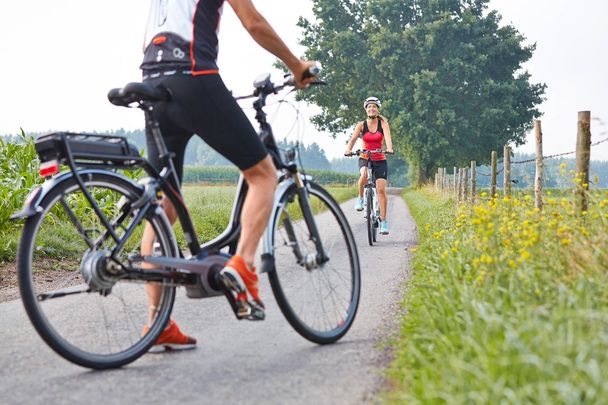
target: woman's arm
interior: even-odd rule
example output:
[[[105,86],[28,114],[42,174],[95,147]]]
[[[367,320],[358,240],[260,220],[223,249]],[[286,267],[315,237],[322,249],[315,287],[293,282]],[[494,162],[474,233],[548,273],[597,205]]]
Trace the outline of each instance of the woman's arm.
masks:
[[[353,134],[347,144],[347,146],[345,151],[345,155],[349,155],[352,151],[352,149],[358,138],[363,128],[363,122],[359,122],[356,126]]]
[[[293,74],[298,88],[305,87],[316,78],[313,77],[303,78],[304,72],[309,68],[314,65],[314,62],[303,61],[296,57],[286,45],[263,16],[256,9],[251,0],[228,0],[230,5],[245,28],[256,42],[268,51],[283,61],[287,67]]]
[[[383,123],[384,135],[384,140],[386,145],[386,149],[388,153],[393,153],[393,149],[391,136],[390,127],[387,120],[383,116],[384,125]]]

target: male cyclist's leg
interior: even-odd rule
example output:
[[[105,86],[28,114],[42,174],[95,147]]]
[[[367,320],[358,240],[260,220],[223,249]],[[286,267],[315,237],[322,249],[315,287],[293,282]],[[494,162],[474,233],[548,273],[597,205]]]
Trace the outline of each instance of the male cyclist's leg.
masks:
[[[158,103],[155,107],[156,117],[159,121],[166,145],[169,152],[174,154],[173,162],[180,183],[183,175],[183,165],[186,145],[193,134],[174,125],[170,124],[171,120],[167,116],[166,106],[162,103]],[[183,334],[175,322],[172,319],[155,344],[154,351],[169,349],[182,349],[193,348],[196,344],[196,339],[187,335]],[[155,283],[147,283],[145,287],[148,298],[149,314],[148,325],[151,324],[156,314],[156,308],[161,298],[162,287]],[[162,165],[157,147],[148,128],[146,132],[146,141],[147,159],[156,170],[160,171]],[[155,234],[151,225],[147,223],[143,233],[140,249],[141,256],[148,256],[154,253]],[[175,208],[169,199],[163,196],[161,203],[171,225],[177,220],[177,214]],[[143,263],[142,268],[152,268],[155,266]],[[180,184],[175,184],[171,179],[173,187],[179,188]],[[147,333],[148,326],[145,326],[142,333]]]
[[[168,151],[174,154],[173,162],[180,182],[183,174],[183,166],[185,150],[187,144],[192,134],[179,128],[174,125],[169,124],[166,108],[163,103],[158,103],[155,107],[155,113],[156,117],[159,121],[164,140]],[[149,128],[146,128],[146,144],[147,158],[151,165],[159,172],[162,168],[162,164],[159,151],[150,131]],[[146,288],[148,295],[148,301],[150,309],[149,314],[149,323],[151,323],[155,314],[155,310],[160,298],[162,288],[158,285],[154,283],[147,283]],[[150,224],[146,224],[140,247],[140,255],[145,256],[152,255],[155,238],[154,230]],[[173,224],[177,217],[176,211],[171,202],[163,196],[162,205],[169,220]],[[153,268],[153,265],[143,264],[142,268]],[[172,187],[178,187],[181,185],[174,183],[171,178]]]
[[[237,250],[237,254],[230,259],[220,274],[219,279],[226,289],[237,318],[256,319],[264,319],[264,305],[259,295],[258,278],[254,264],[254,257],[260,239],[267,225],[272,208],[274,193],[277,184],[276,169],[270,156],[266,156],[263,160],[252,167],[242,171],[248,186],[248,190],[244,203],[240,219],[241,233]]]
[[[248,192],[243,207],[241,218],[241,235],[237,249],[237,253],[244,258],[248,266],[252,267],[256,250],[261,236],[265,229],[271,212],[277,180],[276,175],[276,169],[269,155],[265,157],[262,161],[251,168],[242,171],[248,186]]]
[[[248,190],[241,215],[241,233],[236,255],[228,261],[225,268],[221,271],[219,279],[226,289],[238,318],[263,319],[263,305],[259,295],[257,274],[253,265],[255,252],[260,238],[266,226],[272,207],[277,178],[275,168],[265,148],[247,117],[227,89],[218,75],[204,75],[192,80],[192,85],[188,90],[187,104],[189,109],[195,108],[197,115],[191,114],[192,131],[201,136],[206,143],[237,166],[242,172],[248,185]]]

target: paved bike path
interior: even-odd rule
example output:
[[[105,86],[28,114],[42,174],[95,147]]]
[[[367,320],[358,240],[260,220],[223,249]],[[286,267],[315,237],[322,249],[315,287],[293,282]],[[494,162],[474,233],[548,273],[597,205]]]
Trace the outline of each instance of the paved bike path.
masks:
[[[18,300],[0,304],[0,400],[3,404],[94,403],[120,404],[139,403],[159,404],[174,403],[216,404],[221,403],[260,404],[349,404],[374,402],[377,390],[381,388],[383,368],[387,361],[387,354],[381,343],[398,330],[399,301],[403,295],[403,284],[409,275],[409,254],[406,248],[414,245],[417,235],[415,224],[401,198],[391,194],[389,200],[390,236],[378,236],[378,243],[370,248],[367,241],[366,226],[362,213],[353,210],[354,200],[348,201],[343,207],[357,240],[362,270],[362,295],[357,317],[349,333],[338,343],[326,346],[315,345],[300,337],[288,324],[274,301],[267,278],[262,278],[261,293],[267,306],[267,319],[263,322],[236,321],[223,297],[203,300],[189,300],[180,289],[173,315],[183,329],[199,339],[199,346],[196,350],[165,354],[148,354],[122,369],[98,372],[72,365],[49,349],[35,332]]]

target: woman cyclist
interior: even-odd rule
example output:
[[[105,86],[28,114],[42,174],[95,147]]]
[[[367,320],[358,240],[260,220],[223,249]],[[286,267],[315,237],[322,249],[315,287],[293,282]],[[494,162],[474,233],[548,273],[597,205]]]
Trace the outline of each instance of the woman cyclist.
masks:
[[[386,145],[386,152],[393,153],[390,129],[387,119],[379,114],[381,103],[377,97],[368,97],[364,102],[364,108],[367,115],[367,119],[357,124],[353,134],[347,145],[345,155],[350,155],[353,147],[360,135],[363,143],[363,149],[373,150],[378,149],[383,149],[383,141]],[[380,228],[379,233],[385,235],[389,233],[387,218],[387,194],[386,189],[388,169],[386,157],[383,153],[371,153],[371,156],[361,155],[359,161],[360,178],[358,182],[358,197],[356,201],[355,208],[358,212],[363,210],[363,197],[364,187],[367,182],[367,159],[371,159],[372,163],[372,174],[375,179],[380,209]]]

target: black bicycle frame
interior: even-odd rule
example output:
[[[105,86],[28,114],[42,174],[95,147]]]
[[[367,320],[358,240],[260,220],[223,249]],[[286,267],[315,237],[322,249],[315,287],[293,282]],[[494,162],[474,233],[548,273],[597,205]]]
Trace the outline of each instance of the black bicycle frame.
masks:
[[[240,218],[248,188],[247,184],[242,175],[239,178],[229,223],[225,230],[215,238],[201,245],[198,240],[192,221],[179,189],[175,189],[172,184],[179,184],[171,156],[166,147],[158,123],[154,117],[154,107],[150,104],[144,109],[150,132],[160,153],[161,163],[163,168],[159,174],[149,164],[145,164],[152,177],[158,179],[159,187],[174,206],[192,255],[197,256],[203,252],[210,254],[216,253],[228,245],[228,254],[235,254],[241,230]],[[271,156],[277,171],[282,169],[293,176],[304,219],[310,233],[310,237],[317,249],[317,262],[321,264],[329,260],[322,244],[310,205],[305,182],[299,174],[295,163],[285,163],[281,157],[270,125],[266,119],[266,114],[263,110],[268,93],[260,92],[254,106],[256,113],[255,117],[260,126],[259,136]]]
[[[133,165],[142,167],[151,178],[144,186],[144,191],[140,199],[131,204],[140,210],[123,235],[119,237],[110,223],[86,188],[78,172],[76,163],[68,151],[67,162],[74,174],[80,188],[107,230],[96,243],[87,241],[91,247],[99,245],[100,241],[110,237],[117,243],[110,255],[118,262],[118,253],[152,207],[158,203],[161,191],[174,206],[189,249],[193,257],[211,256],[227,246],[229,255],[235,254],[241,231],[240,218],[248,189],[247,184],[242,174],[239,178],[229,223],[224,231],[213,239],[201,245],[179,187],[179,181],[173,161],[173,154],[169,152],[163,139],[159,124],[154,115],[154,107],[152,102],[142,101],[139,107],[144,111],[150,134],[157,147],[162,168],[159,173],[145,158],[138,158]],[[284,170],[286,174],[279,179],[279,183],[289,176],[293,177],[304,220],[310,233],[310,237],[317,249],[317,263],[321,264],[329,260],[322,244],[309,201],[305,180],[300,174],[294,162],[284,162],[281,157],[270,125],[266,119],[266,114],[263,110],[268,93],[260,91],[254,104],[256,119],[260,126],[259,136],[271,156],[277,170]],[[188,270],[199,273],[202,267],[194,261],[186,259],[154,256],[142,258],[146,262],[166,268]],[[160,268],[144,270],[130,269],[130,276],[151,281],[164,279],[169,273],[179,278],[186,277],[185,282],[192,282],[186,274]],[[118,220],[122,222],[129,214],[124,212]]]

